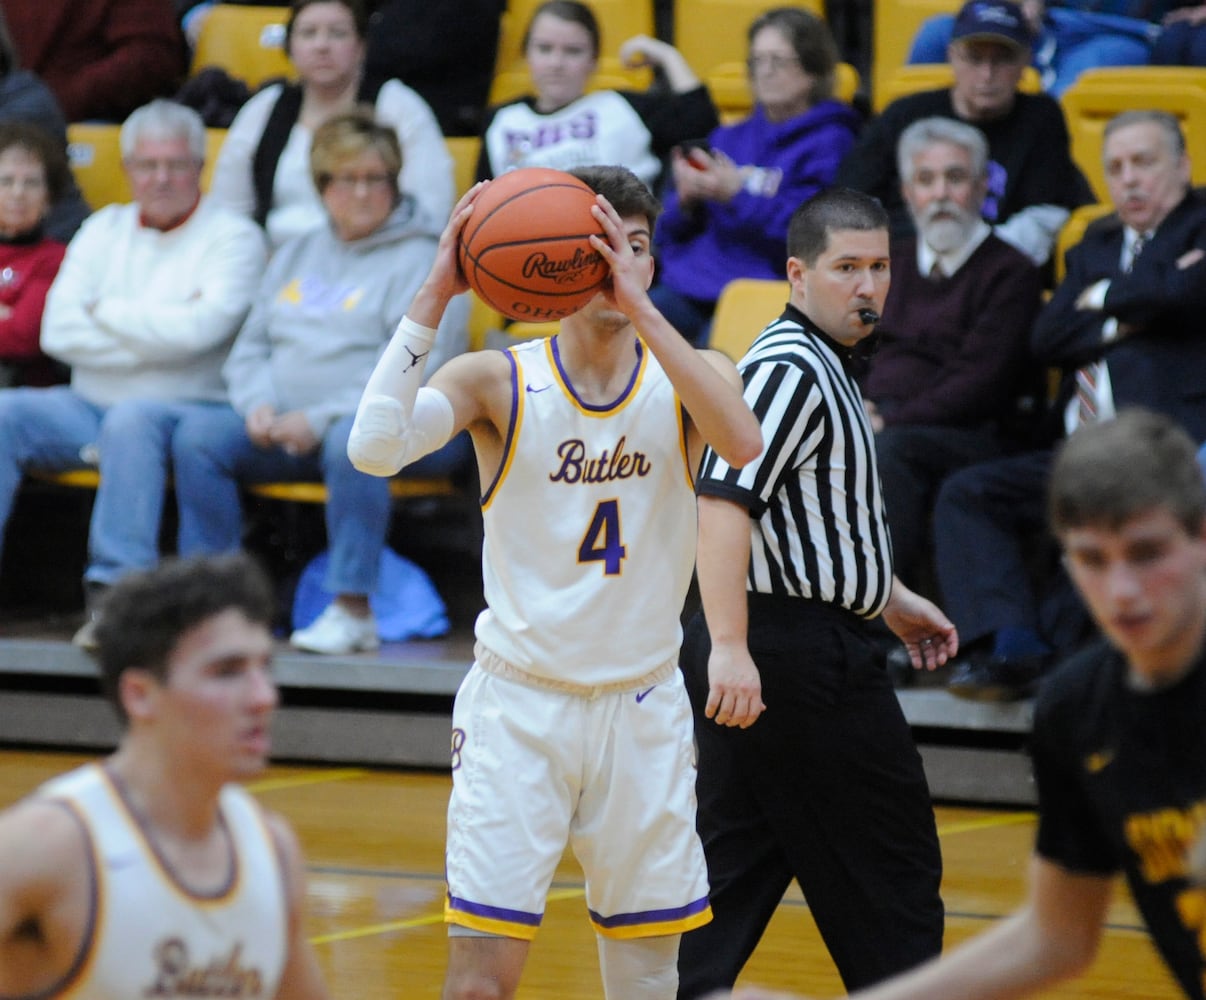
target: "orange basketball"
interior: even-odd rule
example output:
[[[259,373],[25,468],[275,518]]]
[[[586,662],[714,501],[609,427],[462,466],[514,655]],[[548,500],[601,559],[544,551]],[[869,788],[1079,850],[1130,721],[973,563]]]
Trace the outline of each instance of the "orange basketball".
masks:
[[[573,313],[594,297],[609,276],[610,268],[589,242],[589,234],[602,235],[602,228],[590,213],[596,196],[586,184],[567,172],[530,166],[509,172],[492,181],[478,197],[460,238],[460,264],[471,287],[489,305],[512,319],[526,321],[555,321]]]

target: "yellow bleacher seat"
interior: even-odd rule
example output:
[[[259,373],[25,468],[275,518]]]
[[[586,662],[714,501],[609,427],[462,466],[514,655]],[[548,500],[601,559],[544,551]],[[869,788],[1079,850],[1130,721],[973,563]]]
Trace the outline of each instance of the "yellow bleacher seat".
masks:
[[[208,66],[215,66],[244,81],[253,89],[272,77],[295,77],[295,72],[283,48],[286,24],[290,10],[288,6],[248,6],[218,3],[207,14],[202,24],[192,62],[192,74]]]
[[[722,123],[727,124],[745,117],[751,112],[753,100],[749,85],[748,74],[744,62],[734,62],[716,66],[704,79],[719,112]],[[852,101],[860,83],[859,74],[853,65],[842,62],[837,65],[834,84],[834,98],[848,103]]]
[[[643,91],[651,84],[652,73],[646,68],[629,68],[622,65],[618,59],[604,57],[599,60],[599,68],[587,82],[587,92],[610,89]],[[521,61],[510,69],[497,72],[493,78],[489,98],[490,104],[501,104],[535,92],[527,65]]]
[[[1084,173],[1099,200],[1109,200],[1102,161],[1104,127],[1113,116],[1127,110],[1161,110],[1175,115],[1181,122],[1191,160],[1193,184],[1206,184],[1206,67],[1114,67],[1107,69],[1094,69],[1083,72],[1060,98],[1070,133],[1072,157]]]
[[[88,205],[94,210],[113,203],[124,203],[131,201],[131,193],[123,167],[119,141],[120,126],[112,124],[73,123],[68,126],[68,158],[75,179]]]
[[[673,16],[675,45],[700,78],[709,77],[722,65],[734,63],[744,64],[747,55],[749,26],[759,16],[775,6],[765,0],[674,0]],[[823,0],[804,0],[796,5],[823,19],[825,15]]]
[[[767,324],[780,315],[791,294],[790,283],[786,280],[742,279],[731,280],[722,291],[713,317],[708,346],[726,354],[735,362],[739,361],[757,335]]]
[[[881,111],[891,102],[903,96],[921,91],[950,87],[954,82],[953,70],[949,63],[903,65],[893,73],[884,77],[882,83],[877,87],[874,97],[875,112]],[[1033,67],[1028,66],[1024,69],[1019,85],[1019,91],[1032,94],[1042,92],[1041,78]]]
[[[122,163],[120,144],[120,126],[115,124],[71,123],[68,128],[68,158],[74,177],[89,206],[95,210],[114,203],[127,203],[133,198]],[[206,158],[201,180],[202,191],[207,190],[221,145],[226,135],[226,129],[207,128]]]
[[[872,38],[874,55],[871,85],[873,104],[877,111],[887,103],[882,96],[888,80],[897,70],[905,65],[915,34],[925,20],[937,14],[955,14],[961,5],[961,0],[876,0],[872,6],[873,16]]]
[[[1062,281],[1065,274],[1065,257],[1068,250],[1080,242],[1089,224],[1095,220],[1113,212],[1113,205],[1097,203],[1083,206],[1074,210],[1058,234],[1054,255],[1054,275],[1056,282]]]
[[[472,186],[476,177],[476,170],[480,152],[481,139],[471,135],[470,137],[445,137],[445,143],[453,160],[455,189],[457,199]]]
[[[589,0],[589,6],[598,22],[600,33],[600,57],[618,58],[619,46],[629,38],[641,34],[653,36],[655,32],[653,0]],[[543,0],[509,0],[501,22],[496,74],[522,69],[524,64],[522,41],[532,14]],[[497,103],[492,92],[491,101]]]

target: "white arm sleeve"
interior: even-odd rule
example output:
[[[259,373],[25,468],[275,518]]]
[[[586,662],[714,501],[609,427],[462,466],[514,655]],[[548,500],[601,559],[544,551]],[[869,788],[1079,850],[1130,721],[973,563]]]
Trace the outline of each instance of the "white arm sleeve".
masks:
[[[361,401],[347,445],[349,458],[355,468],[362,472],[381,477],[391,477],[405,466],[436,450],[450,440],[454,425],[454,413],[451,403],[443,393],[431,387],[421,387],[408,419],[399,400],[385,395],[365,395]]]
[[[363,393],[348,442],[348,456],[355,468],[369,474],[385,477],[394,475],[406,464],[442,445],[450,438],[453,418],[451,405],[443,394],[431,389],[420,392],[427,361],[437,330],[422,326],[404,316],[377,363]],[[429,399],[420,412],[416,401],[421,398]],[[436,440],[442,427],[443,437]]]

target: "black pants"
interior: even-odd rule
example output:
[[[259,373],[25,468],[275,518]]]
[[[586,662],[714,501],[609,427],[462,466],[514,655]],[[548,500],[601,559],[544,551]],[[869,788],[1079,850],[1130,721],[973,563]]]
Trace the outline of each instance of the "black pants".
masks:
[[[688,626],[680,661],[694,709],[698,749],[698,825],[707,858],[713,922],[684,935],[679,960],[679,1000],[693,1000],[717,988],[730,988],[754,949],[793,878],[798,882],[847,990],[859,988],[917,964],[941,951],[944,916],[940,895],[941,859],[932,807],[920,757],[878,653],[860,618],[833,606],[797,599],[750,595],[749,648],[761,674],[765,713],[747,731],[722,727],[704,717],[710,639],[701,613]]]

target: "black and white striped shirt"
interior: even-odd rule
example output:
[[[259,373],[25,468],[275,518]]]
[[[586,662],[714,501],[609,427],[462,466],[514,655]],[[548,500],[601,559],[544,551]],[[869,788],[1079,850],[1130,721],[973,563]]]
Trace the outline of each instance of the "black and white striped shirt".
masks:
[[[892,579],[891,547],[875,459],[874,439],[856,382],[849,371],[850,351],[818,331],[800,311],[789,305],[783,316],[766,327],[739,364],[745,386],[744,397],[762,424],[764,452],[743,468],[733,468],[708,448],[696,491],[736,502],[751,510],[752,547],[747,589],[757,592],[808,598],[831,603],[866,617],[878,615],[889,598]]]

